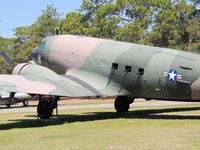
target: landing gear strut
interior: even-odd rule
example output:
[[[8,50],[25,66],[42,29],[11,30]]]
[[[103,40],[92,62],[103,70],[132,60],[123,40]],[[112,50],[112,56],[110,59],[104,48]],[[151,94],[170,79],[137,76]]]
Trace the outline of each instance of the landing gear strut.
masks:
[[[8,104],[6,105],[8,109],[9,108],[11,107],[11,104]]]
[[[114,103],[114,106],[117,112],[122,113],[127,112],[129,109],[130,104],[135,101],[134,100],[132,97],[128,96],[117,96]]]
[[[57,108],[57,103],[59,98],[58,97],[48,96],[42,96],[39,98],[39,102],[37,108],[37,113],[39,118],[42,119],[50,119],[51,115],[52,117],[53,109]]]
[[[23,106],[26,107],[29,105],[29,101],[28,100],[24,100],[23,102]]]

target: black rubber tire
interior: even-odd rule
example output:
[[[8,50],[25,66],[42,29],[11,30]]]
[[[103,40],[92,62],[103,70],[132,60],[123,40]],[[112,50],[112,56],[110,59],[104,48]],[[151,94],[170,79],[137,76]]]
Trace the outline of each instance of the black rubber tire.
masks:
[[[6,105],[8,109],[9,108],[11,107],[11,104],[8,104]]]
[[[128,97],[126,96],[117,96],[114,103],[115,110],[120,113],[128,112],[130,103],[128,100]]]
[[[53,112],[52,103],[47,100],[48,99],[42,99],[44,100],[40,100],[37,107],[37,113],[39,118],[42,119],[50,119],[50,117],[51,117]]]
[[[26,107],[29,105],[29,101],[28,100],[24,100],[23,102],[23,106]]]

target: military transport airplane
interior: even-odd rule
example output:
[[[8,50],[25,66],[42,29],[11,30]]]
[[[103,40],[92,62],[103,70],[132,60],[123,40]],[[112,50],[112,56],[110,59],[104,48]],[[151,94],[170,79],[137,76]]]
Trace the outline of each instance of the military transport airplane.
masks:
[[[72,35],[59,35],[44,38],[37,48],[33,49],[32,54],[32,58],[35,64],[23,63],[16,66],[13,70],[12,75],[0,75],[0,90],[15,93],[27,93],[33,96],[39,95],[39,101],[37,109],[38,116],[41,118],[51,118],[53,109],[57,107],[57,102],[60,96],[65,96],[75,97],[80,96],[99,96],[103,95],[110,96],[116,96],[115,104],[114,105],[117,112],[127,112],[130,104],[134,101],[134,98],[157,99],[180,101],[200,101],[200,67],[197,65],[200,64],[200,55],[181,51],[163,48],[147,46],[130,43],[108,40],[89,37]]]
[[[29,103],[28,99],[32,98],[31,97],[31,96],[25,93],[16,93],[13,95],[12,95],[13,93],[4,92],[0,91],[0,105],[6,105],[9,109],[11,105],[22,102],[23,104],[23,106],[27,107]]]
[[[28,106],[29,102],[29,101],[31,98],[31,96],[25,93],[11,93],[0,91],[0,105],[6,105],[9,109],[11,105],[22,102],[24,107]],[[8,64],[11,68],[12,69],[16,66],[12,60],[10,58],[5,52],[0,50],[0,54],[4,59],[7,64],[8,62]],[[35,63],[31,61],[29,61],[32,63]]]

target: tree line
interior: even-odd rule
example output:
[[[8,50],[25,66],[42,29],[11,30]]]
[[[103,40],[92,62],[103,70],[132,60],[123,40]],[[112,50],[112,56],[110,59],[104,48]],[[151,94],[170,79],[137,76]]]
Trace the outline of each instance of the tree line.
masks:
[[[58,30],[60,34],[69,34],[84,35],[101,38],[111,39],[148,45],[171,48],[179,49],[187,51],[200,52],[200,0],[83,0],[81,7],[75,11],[67,13],[66,14],[65,18],[61,18],[61,13],[59,13],[57,8],[52,5],[47,5],[46,9],[42,10],[41,14],[34,23],[29,26],[21,26],[14,29],[15,38],[6,38],[0,37],[0,48],[6,51],[14,61],[16,63],[25,62],[29,60],[31,51],[32,48],[37,46],[44,37],[55,35]],[[0,73],[7,73],[11,70],[7,64],[0,57],[0,66],[1,64]]]

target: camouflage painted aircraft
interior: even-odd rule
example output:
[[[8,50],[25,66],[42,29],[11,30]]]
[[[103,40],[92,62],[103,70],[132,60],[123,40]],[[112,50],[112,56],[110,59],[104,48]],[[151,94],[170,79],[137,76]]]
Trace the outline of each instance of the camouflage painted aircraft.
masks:
[[[123,42],[73,35],[59,35],[44,38],[37,48],[33,49],[32,54],[32,58],[35,64],[23,63],[16,66],[13,70],[13,75],[0,75],[0,90],[15,93],[27,93],[33,96],[38,95],[40,96],[37,111],[39,118],[51,118],[53,109],[57,107],[57,102],[60,96],[68,96],[72,97],[83,96],[99,96],[103,95],[108,96],[116,96],[115,105],[116,112],[127,112],[130,104],[134,101],[134,98],[157,99],[180,101],[192,101],[196,102],[200,100],[200,67],[197,65],[200,64],[200,55],[176,50],[141,45]]]
[[[11,106],[11,105],[22,102],[23,104],[23,106],[27,107],[29,103],[29,101],[31,98],[31,96],[25,93],[11,93],[0,91],[0,105],[6,105],[9,109]],[[5,61],[11,68],[12,70],[16,65],[4,51],[0,50],[0,54]]]
[[[31,96],[25,93],[15,93],[13,96],[12,93],[5,92],[1,92],[0,90],[0,105],[6,105],[9,109],[11,106],[11,105],[22,102],[23,104],[23,106],[27,107],[29,103],[28,99],[32,98],[31,97]]]

